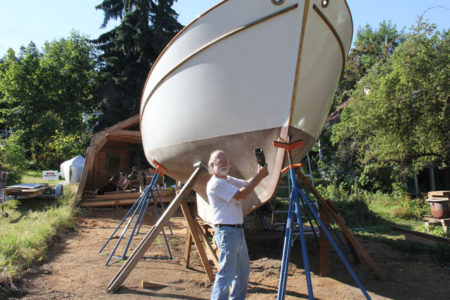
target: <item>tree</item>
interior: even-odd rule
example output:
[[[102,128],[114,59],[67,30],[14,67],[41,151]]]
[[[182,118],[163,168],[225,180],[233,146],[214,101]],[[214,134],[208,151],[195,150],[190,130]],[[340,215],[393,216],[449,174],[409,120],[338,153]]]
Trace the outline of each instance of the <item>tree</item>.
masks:
[[[411,33],[407,35],[407,40],[397,47],[386,63],[375,66],[357,85],[350,102],[342,113],[341,122],[333,127],[333,142],[340,145],[344,153],[349,149],[355,153],[359,166],[375,169],[390,167],[398,171],[397,181],[411,169],[419,170],[427,164],[433,164],[440,167],[448,166],[450,162],[450,114],[448,68],[450,61],[450,39],[447,31],[442,32],[436,31],[436,27],[423,22],[419,19],[418,24]]]
[[[401,44],[405,39],[403,31],[398,32],[395,25],[390,22],[383,21],[379,24],[379,28],[374,30],[368,24],[363,28],[359,28],[356,35],[356,39],[354,45],[350,50],[345,63],[344,75],[338,86],[336,96],[335,106],[338,106],[348,99],[350,91],[354,89],[357,82],[376,64],[382,64],[386,62],[390,55],[394,53],[395,48]]]
[[[368,25],[358,29],[354,45],[350,50],[345,62],[345,66],[343,76],[337,87],[330,115],[334,120],[327,124],[320,137],[321,147],[323,155],[323,159],[319,163],[323,170],[327,170],[330,178],[338,178],[353,182],[355,177],[360,171],[355,163],[357,159],[354,144],[345,140],[340,140],[339,143],[332,143],[330,139],[333,138],[333,133],[330,129],[334,123],[339,121],[339,117],[342,111],[347,104],[358,82],[375,66],[383,65],[395,51],[400,44],[405,41],[405,35],[403,30],[399,32],[396,27],[389,22],[384,21],[380,23],[378,28],[374,29]]]
[[[27,152],[28,158],[37,166],[43,167],[58,164],[57,160],[52,162],[47,159],[49,150],[47,146],[58,130],[64,134],[72,134],[85,130],[86,126],[82,117],[82,113],[89,113],[97,108],[99,100],[95,93],[98,89],[99,79],[98,69],[95,58],[95,50],[87,38],[73,32],[69,39],[63,39],[45,44],[43,53],[39,52],[34,44],[30,43],[28,47],[22,47],[18,58],[12,50],[2,59],[0,69],[0,102],[2,123],[15,132],[20,130],[22,134],[18,137],[18,142]]]
[[[174,35],[181,29],[181,25],[177,22],[177,14],[171,7],[175,0],[156,1],[152,0],[105,0],[95,8],[104,10],[104,27],[112,19],[121,19],[121,24],[110,31],[100,36],[95,42],[102,53],[100,59],[103,64],[104,81],[101,93],[104,99],[103,114],[100,127],[108,126],[138,113],[140,98],[148,72],[161,51]]]

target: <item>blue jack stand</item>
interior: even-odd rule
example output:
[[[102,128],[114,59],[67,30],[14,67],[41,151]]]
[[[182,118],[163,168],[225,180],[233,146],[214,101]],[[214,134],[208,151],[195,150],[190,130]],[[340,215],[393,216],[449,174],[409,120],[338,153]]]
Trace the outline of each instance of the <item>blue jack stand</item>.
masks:
[[[161,172],[162,167],[158,165],[156,171],[155,171],[150,183],[144,190],[113,232],[99,251],[100,255],[102,252],[125,221],[128,219],[128,221],[123,229],[117,242],[109,256],[105,264],[107,267],[113,257],[119,258],[116,262],[121,260],[125,260],[128,249],[134,236],[138,235],[147,210],[151,202],[153,203],[154,211],[159,220],[160,214],[157,201],[155,195],[156,194],[159,200],[159,203],[163,212],[165,209],[157,187],[157,183],[161,175],[164,175]],[[136,219],[124,250],[122,256],[113,256],[122,240],[125,236],[129,228],[135,217]],[[167,259],[172,260],[172,255],[168,241],[163,228],[162,232],[168,252],[168,257],[164,257]],[[171,234],[173,233],[169,224],[169,229]],[[149,257],[153,259],[157,257]]]
[[[292,158],[291,151],[302,147],[302,141],[288,143],[275,141],[273,146],[285,149],[288,156],[288,166],[282,170],[283,173],[289,171],[289,179],[293,188],[290,197],[286,226],[279,283],[277,296],[277,300],[284,299],[286,290],[287,274],[292,244],[293,228],[294,224],[293,217],[295,217],[298,225],[301,248],[307,284],[309,299],[313,300],[314,298],[309,265],[305,236],[302,219],[302,212],[299,199],[301,198],[308,211],[312,216],[321,229],[337,253],[351,275],[367,299],[371,299],[366,290],[361,283],[339,248],[333,239],[327,227],[319,216],[317,209],[308,197],[302,190],[296,179],[294,170],[302,166],[299,164],[292,164]]]

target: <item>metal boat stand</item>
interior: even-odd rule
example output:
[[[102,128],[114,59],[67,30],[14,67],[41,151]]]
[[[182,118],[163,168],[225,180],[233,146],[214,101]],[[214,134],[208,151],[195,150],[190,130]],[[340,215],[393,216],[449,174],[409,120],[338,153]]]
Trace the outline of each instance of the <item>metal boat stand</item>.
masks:
[[[158,198],[161,209],[164,213],[165,208],[159,193],[157,185],[160,176],[163,176],[166,171],[163,167],[156,163],[156,170],[151,170],[154,174],[149,185],[144,190],[118,225],[104,244],[99,251],[100,255],[116,233],[121,227],[124,222],[128,219],[128,221],[122,231],[116,243],[105,264],[107,267],[113,257],[117,258],[116,262],[126,259],[126,254],[133,238],[133,237],[138,235],[146,213],[148,208],[151,203],[153,204],[154,211],[157,217],[160,218],[160,214],[155,193]],[[120,243],[126,235],[128,230],[134,219],[136,220],[133,226],[124,250],[121,256],[116,256],[114,255]],[[147,258],[155,258],[172,260],[172,255],[165,231],[161,229],[164,238],[168,253],[168,257],[144,257]],[[171,235],[172,231],[170,225],[168,225]]]
[[[290,143],[274,141],[274,146],[285,149],[288,159],[288,166],[282,170],[283,173],[289,171],[289,179],[293,188],[290,197],[285,233],[279,283],[277,296],[277,300],[284,299],[286,290],[287,274],[292,244],[293,230],[293,217],[296,217],[299,231],[299,237],[301,245],[302,256],[304,265],[308,291],[309,299],[314,299],[314,297],[312,285],[305,236],[302,219],[302,209],[299,198],[301,197],[305,210],[304,214],[306,215],[306,209],[311,215],[320,228],[321,232],[321,236],[324,234],[335,250],[351,275],[367,299],[371,299],[367,292],[335,242],[328,229],[328,227],[319,216],[317,209],[301,188],[299,182],[296,181],[295,170],[300,174],[299,168],[302,164],[293,164],[291,151],[302,147],[302,141],[298,141]],[[322,203],[319,200],[319,205]]]

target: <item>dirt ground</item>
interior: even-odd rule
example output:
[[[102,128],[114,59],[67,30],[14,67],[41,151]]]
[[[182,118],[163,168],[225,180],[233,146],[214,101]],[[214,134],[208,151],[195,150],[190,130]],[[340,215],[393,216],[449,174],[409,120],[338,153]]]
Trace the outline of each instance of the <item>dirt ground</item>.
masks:
[[[150,297],[157,299],[209,299],[212,286],[203,271],[198,254],[193,246],[189,270],[185,268],[183,256],[185,244],[186,228],[185,221],[179,212],[170,222],[173,235],[165,228],[173,258],[172,260],[165,259],[168,253],[162,234],[148,250],[146,255],[160,258],[142,258],[116,293],[111,294],[106,291],[108,284],[124,262],[115,262],[105,267],[105,263],[117,239],[112,239],[101,255],[97,253],[128,210],[124,209],[90,209],[77,220],[77,230],[58,237],[50,248],[47,259],[41,264],[27,271],[23,278],[16,286],[22,291],[16,294],[13,299],[142,299]],[[356,265],[350,255],[347,258],[372,299],[450,299],[450,269],[442,264],[430,255],[401,253],[384,244],[365,240],[360,241],[387,279],[382,281],[376,279],[373,272],[364,262]],[[250,221],[245,224],[251,262],[251,272],[247,299],[276,299],[279,276],[283,233],[279,232],[257,230],[252,226],[254,222]],[[336,253],[332,252],[330,258],[330,273],[328,277],[319,277],[319,256],[314,238],[308,238],[308,253],[311,266],[313,291],[316,299],[364,299],[364,295],[345,268]],[[294,244],[287,278],[286,299],[308,299],[308,292],[298,239]],[[153,221],[151,216],[147,216],[140,234],[133,239],[128,254],[132,253],[137,244],[145,235]],[[156,288],[139,288],[141,280],[161,283],[167,285]],[[123,239],[116,253],[121,255],[127,240]]]

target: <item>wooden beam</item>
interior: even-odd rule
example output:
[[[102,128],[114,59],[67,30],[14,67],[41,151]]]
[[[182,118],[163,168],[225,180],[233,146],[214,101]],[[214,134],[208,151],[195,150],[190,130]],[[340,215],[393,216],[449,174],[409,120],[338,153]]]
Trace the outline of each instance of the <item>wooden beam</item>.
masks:
[[[183,203],[181,207],[183,214],[187,222],[191,235],[198,252],[200,256],[203,267],[210,282],[214,282],[214,274],[212,270],[200,237],[198,228],[190,212],[190,210],[187,204]]]
[[[219,264],[217,255],[208,241],[206,234],[206,232],[201,226],[198,222],[197,219],[194,219],[196,224],[199,229],[199,231],[201,234],[202,240],[204,244],[205,248],[207,252],[210,256],[217,270],[219,270]]]
[[[120,129],[128,129],[132,127],[138,126],[140,122],[140,115],[138,114],[125,120],[117,123],[114,125],[104,130],[108,132],[113,131]]]
[[[192,246],[192,242],[193,242],[191,233],[189,228],[190,227],[186,228],[186,234],[185,247],[184,256],[185,264],[185,268],[189,268],[190,260],[190,255]]]
[[[100,200],[96,201],[86,200],[81,201],[76,204],[80,207],[97,207],[114,206],[118,206],[131,205],[135,203],[137,199],[138,198],[134,198],[130,199],[126,199],[104,200]],[[162,202],[165,203],[170,203],[173,199],[173,197],[162,197]],[[189,195],[187,198],[186,202],[190,203],[194,203],[196,198]]]
[[[154,282],[141,280],[139,287],[142,288],[148,289],[161,288],[167,287],[168,285],[164,283]]]
[[[118,289],[134,268],[139,260],[145,253],[159,234],[159,233],[179,207],[185,202],[195,183],[199,174],[203,169],[200,164],[196,166],[194,171],[180,192],[171,203],[149,232],[144,238],[138,246],[108,285],[107,290],[109,292],[114,292]]]
[[[376,277],[381,280],[385,278],[372,259],[357,240],[350,231],[345,224],[345,221],[342,216],[338,213],[336,208],[331,201],[326,201],[312,185],[306,177],[302,173],[299,169],[295,169],[297,175],[309,191],[313,193],[318,202],[322,207],[329,215],[329,216],[334,218],[337,224],[341,229],[343,234],[350,243],[349,245],[355,248],[356,251],[361,255],[363,259],[371,268],[375,273]]]
[[[96,195],[94,199],[93,197],[92,200],[106,200],[125,199],[129,199],[133,198],[137,199],[141,194],[140,192],[130,192],[120,191],[122,192],[106,193],[103,195]],[[169,197],[173,198],[176,196],[174,191],[172,190],[160,190],[162,191],[158,191],[160,196],[163,198],[164,197]],[[154,193],[155,197],[159,197],[155,191]]]
[[[81,199],[81,197],[85,189],[87,180],[93,174],[93,170],[96,153],[103,147],[107,140],[103,133],[98,133],[91,138],[91,144],[88,148],[86,152],[86,157],[85,162],[80,180],[77,191],[75,199],[72,206],[72,211],[76,207],[78,203]]]
[[[138,144],[142,143],[142,139],[140,131],[124,130],[117,130],[106,133],[106,136],[108,139],[117,141],[133,143]]]

